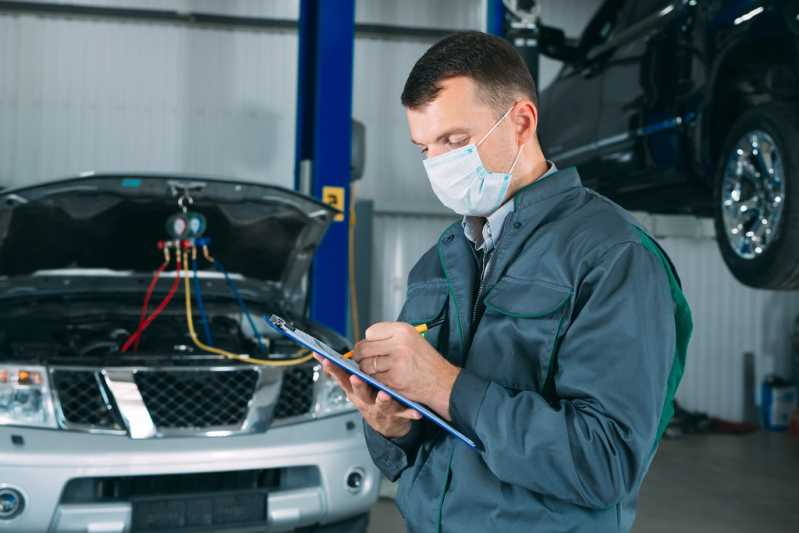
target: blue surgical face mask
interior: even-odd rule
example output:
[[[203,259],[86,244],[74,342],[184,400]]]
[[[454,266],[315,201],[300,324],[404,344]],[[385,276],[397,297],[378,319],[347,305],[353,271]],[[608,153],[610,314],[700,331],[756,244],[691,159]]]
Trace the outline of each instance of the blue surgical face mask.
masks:
[[[520,147],[507,173],[489,172],[481,161],[477,148],[504,120],[513,108],[512,106],[476,144],[471,144],[425,160],[423,163],[434,192],[443,204],[458,214],[474,216],[487,216],[497,209],[503,202],[509,186],[512,172],[519,158],[521,151]]]

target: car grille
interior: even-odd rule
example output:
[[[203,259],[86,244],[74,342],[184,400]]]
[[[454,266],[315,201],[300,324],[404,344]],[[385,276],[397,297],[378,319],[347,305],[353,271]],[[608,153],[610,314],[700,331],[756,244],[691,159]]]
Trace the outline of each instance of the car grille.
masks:
[[[74,370],[60,370],[53,373],[53,385],[59,400],[63,418],[69,425],[98,427],[108,429],[122,429],[122,424],[118,415],[106,398],[105,392],[98,379],[98,373],[94,371]]]
[[[133,377],[156,428],[166,430],[206,429],[216,427],[239,427],[245,421],[258,380],[260,370],[249,368],[239,368],[228,370],[138,370]],[[59,405],[64,427],[72,429],[124,430],[124,425],[118,412],[110,400],[100,370],[84,369],[53,369],[52,374],[52,385]],[[274,419],[278,420],[308,414],[313,406],[314,392],[314,369],[310,366],[285,368],[281,389],[274,411]]]
[[[306,366],[288,367],[284,372],[282,385],[278,401],[275,408],[274,415],[275,419],[279,419],[302,415],[308,413],[312,408],[314,396],[314,371],[313,367]]]
[[[249,403],[252,398],[258,378],[258,373],[255,369],[233,371],[141,371],[135,373],[134,378],[140,393],[154,423],[157,428],[184,429],[230,426],[241,426],[247,416]]]

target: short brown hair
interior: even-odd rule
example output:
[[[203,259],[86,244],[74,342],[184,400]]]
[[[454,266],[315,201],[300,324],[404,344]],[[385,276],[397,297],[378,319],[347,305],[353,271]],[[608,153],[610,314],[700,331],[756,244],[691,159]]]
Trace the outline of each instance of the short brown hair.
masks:
[[[537,107],[537,92],[536,85],[528,68],[520,54],[505,40],[495,36],[475,31],[468,31],[451,34],[431,46],[415,64],[406,81],[401,97],[402,105],[412,109],[419,108],[433,101],[441,90],[441,81],[458,76],[467,76],[475,81],[485,102],[500,111],[510,106],[519,94],[529,98]]]

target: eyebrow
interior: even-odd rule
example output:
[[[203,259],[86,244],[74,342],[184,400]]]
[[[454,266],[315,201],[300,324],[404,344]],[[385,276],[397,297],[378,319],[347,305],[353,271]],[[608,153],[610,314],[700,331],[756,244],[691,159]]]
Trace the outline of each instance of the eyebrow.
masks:
[[[454,128],[443,133],[438,136],[434,142],[437,143],[442,141],[451,136],[455,134],[464,133],[468,134],[469,132],[467,128],[461,127],[457,127],[459,128]],[[412,143],[418,146],[424,146],[424,144],[417,141],[411,138]]]

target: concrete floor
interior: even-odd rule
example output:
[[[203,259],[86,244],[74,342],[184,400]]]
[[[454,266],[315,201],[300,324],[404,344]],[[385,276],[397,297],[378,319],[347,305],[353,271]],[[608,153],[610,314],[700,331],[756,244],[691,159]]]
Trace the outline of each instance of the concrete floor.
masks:
[[[702,435],[662,443],[642,488],[634,533],[799,533],[799,439],[786,434],[758,433],[745,436]],[[381,499],[371,513],[369,533],[404,533],[403,521],[392,500]]]

